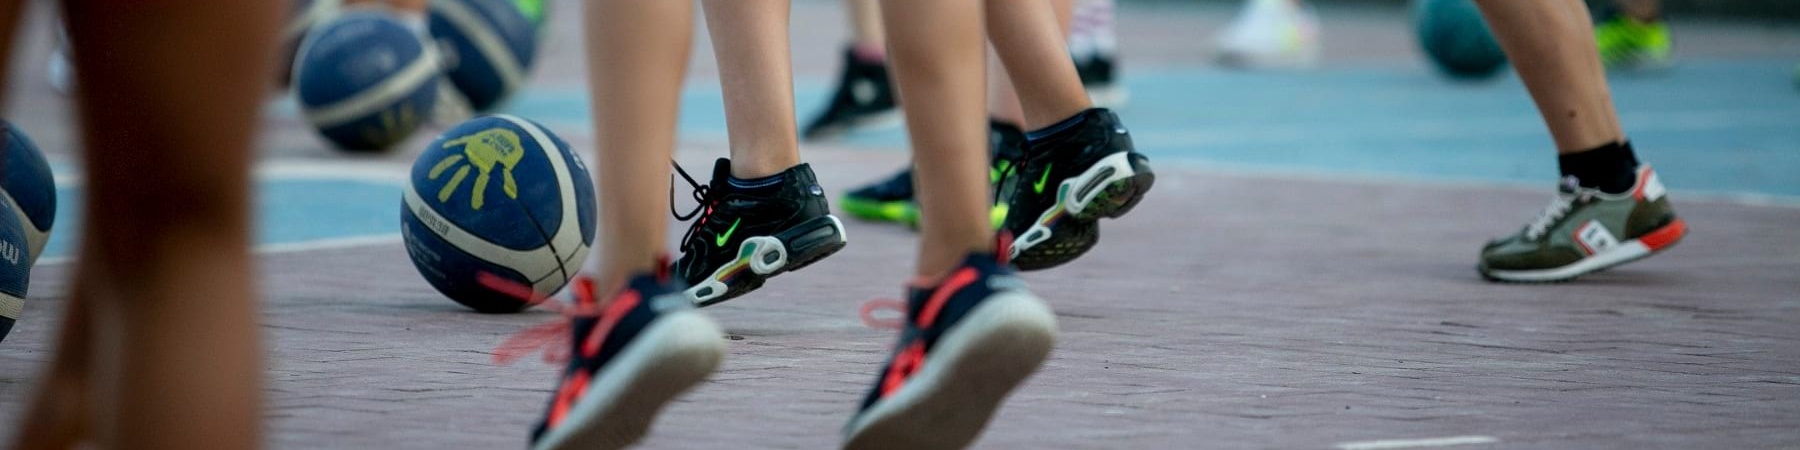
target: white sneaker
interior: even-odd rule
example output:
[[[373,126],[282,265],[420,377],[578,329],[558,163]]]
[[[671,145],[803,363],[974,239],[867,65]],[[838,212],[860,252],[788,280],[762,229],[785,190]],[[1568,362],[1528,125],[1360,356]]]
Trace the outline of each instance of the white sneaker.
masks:
[[[1216,58],[1221,65],[1243,68],[1310,68],[1318,65],[1320,58],[1319,26],[1317,17],[1311,8],[1300,0],[1246,0],[1244,7],[1230,25],[1221,33]]]

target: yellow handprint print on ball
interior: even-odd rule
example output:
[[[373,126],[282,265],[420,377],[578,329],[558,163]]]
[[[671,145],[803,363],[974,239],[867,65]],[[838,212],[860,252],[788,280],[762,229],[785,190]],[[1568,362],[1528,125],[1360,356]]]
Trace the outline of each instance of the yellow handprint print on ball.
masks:
[[[442,148],[462,147],[462,152],[445,158],[434,166],[428,174],[429,179],[436,180],[447,170],[466,160],[468,164],[461,165],[439,191],[437,197],[440,202],[446,202],[468,175],[472,165],[478,172],[474,181],[471,203],[472,208],[478,210],[484,206],[485,192],[495,166],[499,164],[503,183],[503,191],[509,198],[517,199],[517,186],[511,171],[522,159],[524,152],[518,135],[509,129],[493,128],[446,142]]]

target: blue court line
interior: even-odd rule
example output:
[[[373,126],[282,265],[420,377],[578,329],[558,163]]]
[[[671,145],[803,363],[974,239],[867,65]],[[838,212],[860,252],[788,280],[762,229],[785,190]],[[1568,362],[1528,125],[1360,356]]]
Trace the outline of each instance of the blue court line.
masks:
[[[1241,72],[1204,68],[1149,69],[1124,72],[1132,103],[1118,111],[1132,128],[1140,148],[1156,161],[1205,163],[1250,168],[1456,180],[1552,184],[1556,171],[1552,144],[1526,92],[1512,75],[1477,83],[1456,82],[1437,76],[1422,66],[1398,65],[1331,69],[1309,72]],[[1756,60],[1691,60],[1661,75],[1611,76],[1611,85],[1623,122],[1642,158],[1654,164],[1673,189],[1800,198],[1800,118],[1800,91],[1793,88],[1791,60]],[[587,97],[580,87],[539,87],[523,93],[508,108],[508,112],[543,121],[567,134],[590,128]],[[699,80],[683,93],[680,131],[687,136],[723,140],[727,132],[718,88]],[[853,135],[843,142],[870,148],[904,149],[905,137],[898,127]],[[825,100],[828,80],[800,80],[795,91],[801,116],[811,115]]]
[[[256,199],[257,245],[292,244],[359,236],[391,235],[399,232],[402,186],[397,183],[386,183],[357,179],[328,177],[300,178],[281,177],[259,179]],[[57,218],[41,258],[59,259],[72,256],[83,219],[81,214],[82,190],[79,186],[60,186],[58,190]],[[58,170],[59,174],[67,174],[67,170]]]

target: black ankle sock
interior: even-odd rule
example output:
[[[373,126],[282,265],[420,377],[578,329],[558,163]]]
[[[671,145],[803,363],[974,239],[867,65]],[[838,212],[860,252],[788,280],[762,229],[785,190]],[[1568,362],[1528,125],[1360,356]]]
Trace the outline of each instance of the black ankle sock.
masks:
[[[1573,177],[1581,187],[1598,189],[1606,193],[1617,194],[1629,191],[1636,184],[1636,169],[1639,164],[1628,141],[1607,144],[1597,148],[1578,153],[1562,155],[1558,157],[1561,174],[1565,177]]]
[[[754,196],[763,196],[772,195],[779,190],[787,172],[783,172],[768,176],[750,179],[742,179],[735,176],[728,176],[727,180],[733,191],[739,192]]]

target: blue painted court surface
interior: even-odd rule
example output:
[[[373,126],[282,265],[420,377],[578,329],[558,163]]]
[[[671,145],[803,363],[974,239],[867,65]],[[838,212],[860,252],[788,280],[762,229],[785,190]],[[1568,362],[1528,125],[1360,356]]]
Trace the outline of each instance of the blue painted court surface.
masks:
[[[258,245],[300,244],[348,238],[398,235],[402,183],[372,181],[364,179],[335,177],[267,177],[259,181],[257,199]],[[80,218],[81,189],[77,186],[64,186],[58,189],[58,207],[56,226],[42,256],[50,261],[70,257],[75,252]]]
[[[1549,184],[1555,173],[1553,147],[1533,105],[1516,78],[1509,76],[1484,82],[1464,83],[1441,78],[1422,66],[1389,67],[1331,69],[1311,72],[1241,72],[1204,68],[1150,69],[1126,73],[1132,99],[1120,112],[1133,129],[1137,145],[1157,161],[1191,162],[1251,169]],[[1611,82],[1624,125],[1640,153],[1678,190],[1800,198],[1800,90],[1793,89],[1793,60],[1693,60],[1665,73],[1614,77]],[[587,97],[578,89],[536,89],[513,104],[510,111],[570,130],[588,129]],[[723,139],[726,133],[719,91],[701,82],[684,97],[681,126],[684,135]],[[853,135],[848,143],[886,150],[903,147],[904,133],[896,126],[884,131]],[[829,92],[825,81],[802,82],[796,91],[802,115],[811,114]]]
[[[1237,72],[1206,68],[1142,70],[1128,73],[1131,102],[1120,110],[1134,130],[1138,146],[1160,163],[1215,165],[1235,170],[1548,185],[1555,175],[1552,146],[1532,104],[1515,76],[1479,82],[1458,82],[1439,77],[1420,66],[1389,66],[1297,72]],[[1772,60],[1693,60],[1665,73],[1613,77],[1611,83],[1624,125],[1643,158],[1652,163],[1674,190],[1791,203],[1800,201],[1800,92],[1792,87],[1791,61]],[[258,243],[285,244],[396,233],[401,184],[352,179],[290,177],[260,182]],[[563,134],[582,135],[591,127],[586,92],[573,86],[548,86],[526,91],[504,111],[542,121]],[[719,89],[696,81],[683,97],[681,125],[684,136],[723,141],[726,131]],[[904,133],[897,126],[849,136],[848,146],[881,152],[904,148]],[[71,253],[76,208],[64,208],[45,255],[55,258]],[[828,87],[823,80],[802,80],[796,90],[802,115],[823,102]],[[80,190],[71,186],[60,191],[65,205],[77,203]]]
[[[1611,76],[1612,94],[1641,157],[1656,165],[1691,233],[1667,253],[1559,285],[1485,283],[1474,269],[1482,242],[1516,230],[1544,207],[1557,171],[1552,146],[1528,94],[1511,74],[1487,82],[1459,83],[1437,76],[1419,59],[1403,7],[1368,2],[1320,7],[1327,45],[1322,69],[1296,72],[1240,72],[1208,67],[1209,36],[1232,18],[1237,2],[1122,1],[1118,14],[1128,105],[1118,109],[1158,172],[1156,187],[1128,217],[1104,222],[1100,246],[1069,265],[1021,276],[1055,309],[1059,336],[1048,363],[1010,396],[974,449],[1739,448],[1800,449],[1800,131],[1800,27],[1699,18],[1677,23],[1677,66],[1665,73]],[[329,149],[286,102],[275,105],[258,141],[256,212],[267,440],[269,448],[518,448],[528,442],[562,367],[531,355],[509,365],[494,361],[495,347],[521,332],[563,319],[544,307],[513,314],[478,314],[445,297],[420,276],[399,236],[401,198],[411,164],[432,136],[418,135],[388,154],[351,156]],[[840,430],[893,350],[894,332],[865,326],[857,314],[864,301],[903,294],[920,236],[902,225],[844,220],[851,243],[824,263],[776,278],[755,293],[702,311],[724,327],[728,352],[720,370],[664,410],[642,449],[836,449]],[[32,270],[29,305],[0,348],[0,424],[19,423],[54,354],[70,302],[83,191],[69,102],[37,79],[52,42],[49,17],[33,17],[12,97],[14,117],[55,163],[61,181],[59,217],[44,259]],[[554,14],[551,40],[528,87],[504,111],[542,122],[586,156],[594,147],[576,14]],[[840,0],[800,0],[792,6],[797,113],[807,119],[825,102],[845,37]],[[802,154],[833,196],[904,165],[905,136],[895,127],[802,146]],[[728,148],[715,62],[703,36],[695,38],[676,157],[692,173]],[[687,185],[677,177],[675,197],[687,207]],[[574,0],[555,0],[557,11],[577,11]],[[0,443],[20,429],[0,426]]]

